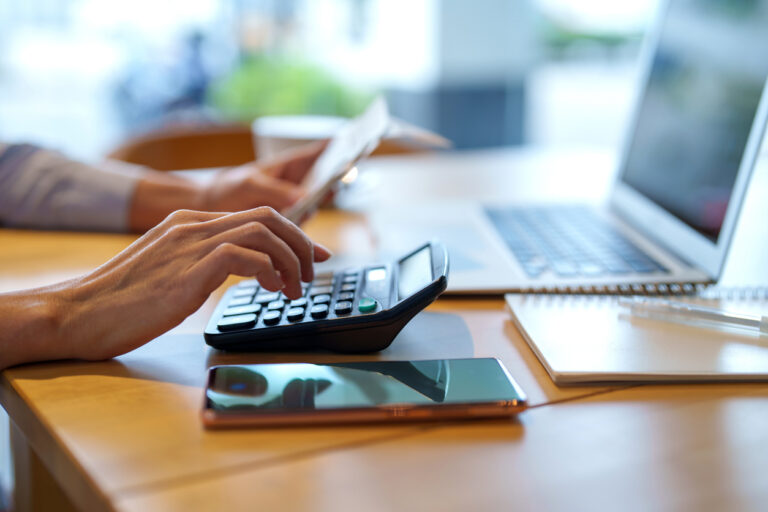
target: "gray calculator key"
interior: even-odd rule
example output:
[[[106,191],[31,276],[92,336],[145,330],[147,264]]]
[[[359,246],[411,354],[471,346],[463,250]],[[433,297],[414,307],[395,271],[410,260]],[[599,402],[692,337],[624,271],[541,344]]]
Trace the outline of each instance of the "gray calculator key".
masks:
[[[286,314],[286,317],[289,321],[294,322],[301,320],[304,316],[305,310],[303,307],[295,307],[288,310]]]
[[[331,286],[334,280],[330,279],[326,279],[318,280],[317,279],[311,283],[313,287],[324,287]]]
[[[308,305],[308,301],[306,298],[302,297],[303,298],[296,299],[291,301],[290,304],[291,307],[305,307]]]
[[[281,319],[282,313],[281,311],[273,310],[274,311],[269,311],[264,314],[262,318],[263,323],[268,326],[275,325],[279,323]]]
[[[282,300],[276,300],[271,302],[267,305],[267,309],[271,311],[275,310],[276,311],[282,310],[285,306],[285,302]]]
[[[354,292],[356,289],[356,284],[353,284],[349,283],[347,284],[343,284],[341,288],[341,291],[349,291]]]
[[[217,326],[219,330],[234,330],[247,328],[253,326],[255,323],[257,318],[255,314],[247,314],[243,315],[223,317],[219,322]]]
[[[249,287],[253,287],[257,288],[259,287],[259,283],[258,281],[254,279],[249,279],[251,280],[244,280],[238,283],[237,286],[239,288]]]
[[[343,301],[341,302],[337,302],[335,306],[334,311],[337,315],[346,315],[352,312],[352,303],[348,301]]]
[[[256,296],[254,301],[255,303],[264,304],[274,301],[279,300],[281,294],[278,292],[269,292],[265,293],[260,293]]]
[[[321,287],[313,287],[310,291],[309,295],[311,296],[309,297],[314,297],[318,295],[323,295],[332,293],[332,287],[330,286],[325,286]]]
[[[315,319],[320,319],[325,318],[328,314],[329,310],[328,305],[324,304],[319,304],[313,306],[310,310],[310,315]]]
[[[234,298],[228,303],[228,307],[231,307],[247,305],[251,303],[252,301],[252,297],[248,296],[246,297],[240,297]]]
[[[326,304],[330,303],[331,297],[331,296],[327,294],[322,294],[324,295],[319,295],[314,297],[313,300],[313,304]]]
[[[261,305],[257,304],[251,304],[247,305],[227,308],[223,313],[222,316],[232,316],[248,314],[258,314],[261,309]]]
[[[233,294],[233,297],[253,296],[256,292],[256,288],[254,287],[241,287],[243,288],[238,287]]]
[[[345,276],[343,279],[343,283],[348,284],[353,284],[357,283],[358,279],[359,278],[355,275],[351,275],[349,276]]]
[[[355,293],[353,292],[343,292],[338,295],[338,300],[341,301],[351,301],[355,298]]]

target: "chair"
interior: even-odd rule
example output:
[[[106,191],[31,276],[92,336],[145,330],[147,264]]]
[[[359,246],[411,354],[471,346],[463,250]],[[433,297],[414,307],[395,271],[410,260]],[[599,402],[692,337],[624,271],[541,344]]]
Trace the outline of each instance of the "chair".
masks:
[[[131,138],[109,153],[108,158],[145,166],[162,171],[234,166],[239,165],[255,160],[257,156],[250,127],[242,124],[182,124],[156,130]],[[373,156],[423,152],[424,148],[395,140],[386,140],[373,152]]]
[[[256,156],[249,125],[233,124],[182,124],[159,129],[131,138],[108,154],[108,158],[146,166],[163,171],[216,167],[236,166],[255,160]]]

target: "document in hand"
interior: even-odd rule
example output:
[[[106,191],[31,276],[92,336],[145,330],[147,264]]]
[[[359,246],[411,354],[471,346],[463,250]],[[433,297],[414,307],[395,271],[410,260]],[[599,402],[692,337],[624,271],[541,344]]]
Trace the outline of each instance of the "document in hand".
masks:
[[[295,223],[315,209],[336,183],[358,162],[371,154],[383,139],[388,138],[404,139],[412,141],[420,145],[444,148],[451,147],[450,141],[438,135],[390,116],[386,102],[383,97],[377,97],[361,115],[346,122],[334,136],[309,173],[304,182],[307,192],[306,196],[286,211],[284,215]]]

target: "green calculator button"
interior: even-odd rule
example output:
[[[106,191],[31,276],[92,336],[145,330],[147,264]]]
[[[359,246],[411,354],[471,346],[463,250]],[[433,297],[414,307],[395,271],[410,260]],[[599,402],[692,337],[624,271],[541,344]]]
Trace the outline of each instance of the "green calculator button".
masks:
[[[363,313],[367,313],[375,311],[378,303],[375,299],[369,298],[361,298],[358,304],[359,311]]]

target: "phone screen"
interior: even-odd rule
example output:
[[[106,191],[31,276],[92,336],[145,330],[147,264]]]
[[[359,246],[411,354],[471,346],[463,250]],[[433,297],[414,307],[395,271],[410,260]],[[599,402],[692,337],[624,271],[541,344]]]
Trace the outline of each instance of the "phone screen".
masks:
[[[487,403],[504,401],[515,403],[523,401],[525,397],[512,381],[506,370],[497,359],[488,358],[414,361],[389,361],[319,364],[270,364],[222,366],[212,368],[206,395],[208,408],[221,412],[250,413],[279,409],[288,410],[365,408],[400,404],[419,405]]]

